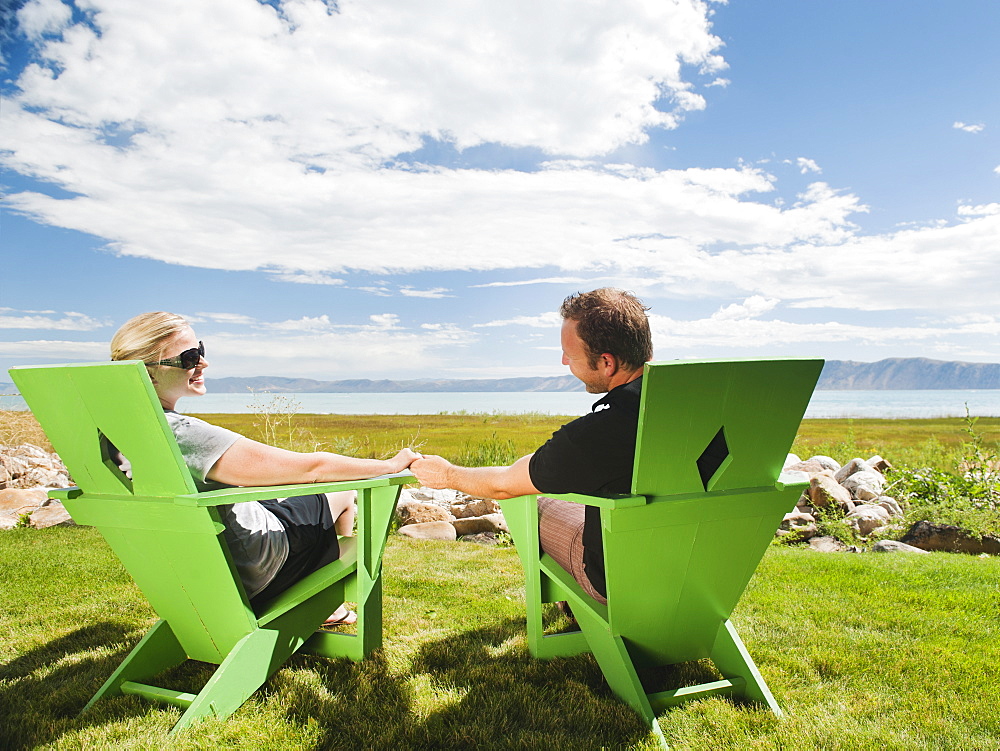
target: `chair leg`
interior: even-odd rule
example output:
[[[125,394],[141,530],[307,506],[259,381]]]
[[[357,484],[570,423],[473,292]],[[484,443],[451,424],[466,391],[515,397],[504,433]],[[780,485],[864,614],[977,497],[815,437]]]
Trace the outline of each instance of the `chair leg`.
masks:
[[[122,695],[121,684],[135,680],[144,680],[186,661],[187,656],[167,622],[161,619],[149,630],[81,711],[86,713],[97,701],[106,696]]]
[[[506,523],[513,539],[525,574],[525,594],[528,644],[530,653],[535,657],[542,657],[544,650],[541,645],[544,632],[542,616],[542,592],[541,575],[538,559],[540,555],[538,529],[537,496],[522,496],[500,502]]]
[[[206,684],[189,705],[172,729],[170,734],[175,734],[206,717],[226,718],[235,711],[287,660],[297,643],[287,644],[287,635],[280,630],[265,628],[253,631],[237,643]]]
[[[725,678],[741,677],[745,682],[743,693],[746,698],[767,706],[776,716],[781,717],[782,712],[732,623],[727,619],[720,627],[717,637],[710,656],[715,665]]]
[[[609,686],[616,695],[638,712],[657,738],[663,748],[667,748],[666,741],[649,700],[636,671],[634,664],[622,638],[611,634],[605,621],[587,608],[581,608],[573,612],[587,640],[588,645]]]

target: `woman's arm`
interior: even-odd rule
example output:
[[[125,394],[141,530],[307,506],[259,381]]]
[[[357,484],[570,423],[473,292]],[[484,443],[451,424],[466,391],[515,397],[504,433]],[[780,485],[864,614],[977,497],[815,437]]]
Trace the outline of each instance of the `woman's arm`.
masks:
[[[207,479],[234,486],[262,486],[363,479],[404,471],[420,455],[410,449],[404,449],[388,460],[354,458],[327,452],[301,453],[274,447],[245,438],[240,438],[224,453],[207,473]]]

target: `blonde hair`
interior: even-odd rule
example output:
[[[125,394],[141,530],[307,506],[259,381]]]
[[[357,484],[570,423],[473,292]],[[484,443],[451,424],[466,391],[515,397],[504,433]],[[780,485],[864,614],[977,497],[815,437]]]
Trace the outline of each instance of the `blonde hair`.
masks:
[[[172,337],[191,325],[183,318],[176,314],[164,312],[149,312],[135,316],[122,325],[114,335],[110,344],[112,360],[141,360],[146,363],[156,362],[162,359],[162,355],[166,342]]]

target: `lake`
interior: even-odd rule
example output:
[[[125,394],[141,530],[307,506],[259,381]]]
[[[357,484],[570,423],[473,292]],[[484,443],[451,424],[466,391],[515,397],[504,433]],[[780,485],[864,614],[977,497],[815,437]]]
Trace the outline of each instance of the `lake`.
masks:
[[[489,413],[542,413],[562,415],[578,415],[589,411],[597,396],[581,392],[450,392],[446,393],[369,393],[340,394],[320,393],[258,394],[257,401],[263,405],[274,397],[298,405],[297,412],[323,414],[435,414],[447,412]],[[872,391],[850,390],[820,390],[815,392],[806,413],[806,418],[924,418],[964,416],[966,403],[973,416],[1000,416],[1000,390],[888,390]],[[203,397],[182,399],[178,405],[179,411],[194,413],[251,413],[252,395],[238,393],[210,394]],[[18,396],[0,396],[0,409],[25,409],[24,402]]]

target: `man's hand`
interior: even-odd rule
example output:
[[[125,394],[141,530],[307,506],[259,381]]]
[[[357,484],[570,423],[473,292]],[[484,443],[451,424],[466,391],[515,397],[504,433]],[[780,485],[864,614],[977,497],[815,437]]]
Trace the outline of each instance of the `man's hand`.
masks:
[[[449,488],[448,481],[448,476],[454,466],[442,457],[435,455],[424,455],[416,460],[408,467],[416,475],[422,486],[434,489],[444,489]]]

